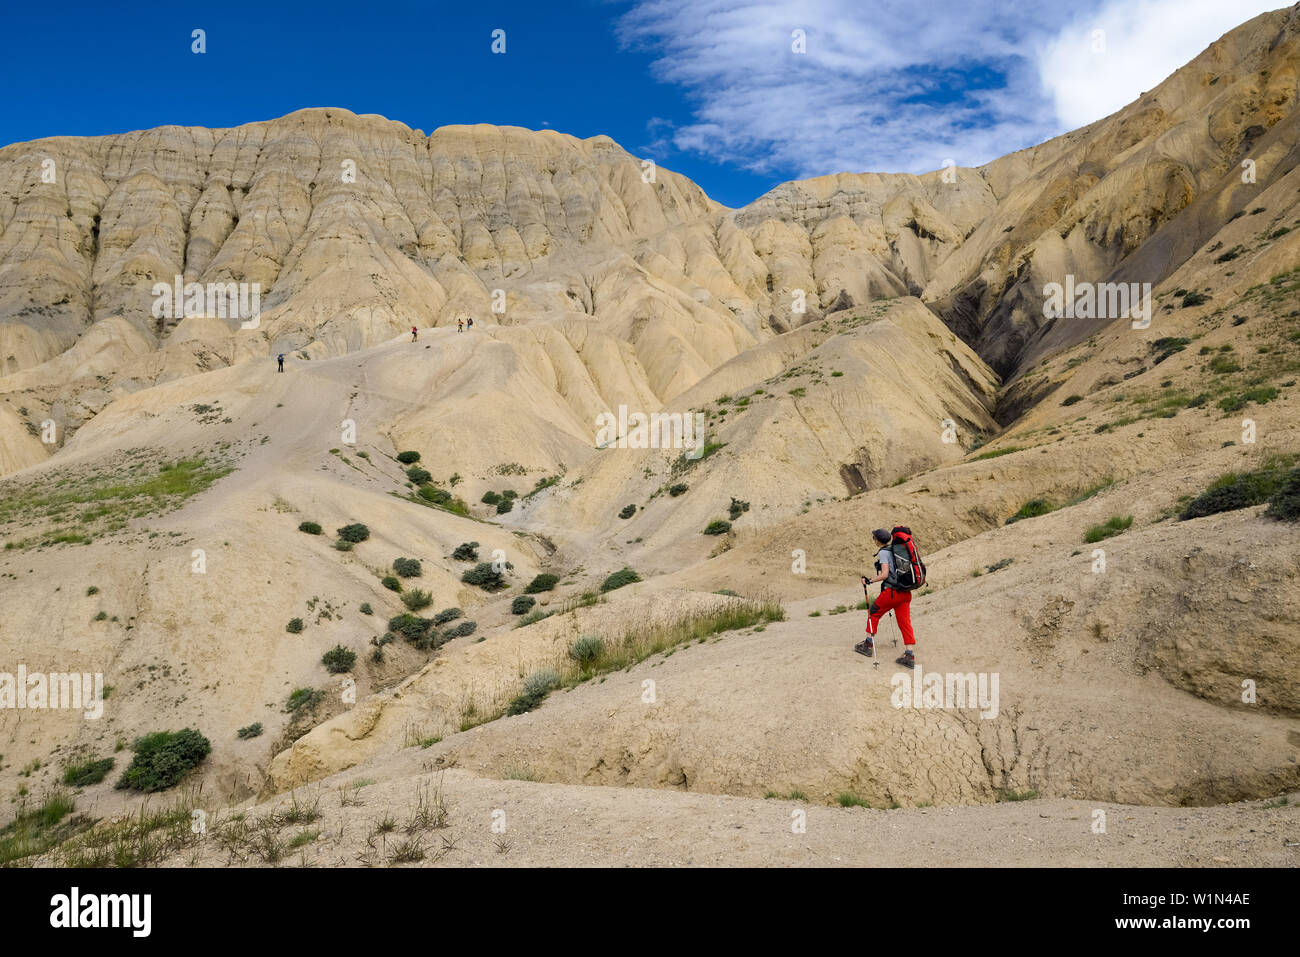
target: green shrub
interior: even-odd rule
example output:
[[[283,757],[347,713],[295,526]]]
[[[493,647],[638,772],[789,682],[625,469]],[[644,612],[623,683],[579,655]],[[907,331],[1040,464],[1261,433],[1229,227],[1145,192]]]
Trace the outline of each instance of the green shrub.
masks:
[[[397,575],[406,578],[419,577],[422,573],[422,566],[420,560],[400,557],[393,562],[393,568]]]
[[[294,634],[301,633],[304,629],[304,624],[303,619],[299,617],[295,617],[288,622],[286,626],[286,632]]]
[[[589,635],[581,637],[571,644],[568,650],[568,657],[584,669],[590,668],[599,658],[604,649],[604,640],[597,636]]]
[[[337,535],[340,540],[354,544],[362,542],[369,538],[370,531],[366,525],[359,523],[354,523],[338,528]]]
[[[454,627],[447,630],[446,634],[447,638],[468,636],[476,631],[477,625],[475,621],[467,620],[461,622]]]
[[[391,591],[400,593],[402,590],[402,585],[398,578],[391,576],[385,576],[381,581],[382,586]]]
[[[359,607],[360,613],[368,616],[373,614],[373,610],[371,606],[368,602],[363,602]]]
[[[748,511],[750,506],[749,502],[739,500],[731,496],[729,507],[729,517],[733,522],[739,518],[743,513]]]
[[[316,707],[323,698],[324,692],[320,690],[311,688],[296,688],[287,699],[285,711],[289,713],[297,713],[304,710],[310,711]]]
[[[510,498],[502,498],[497,502],[496,509],[497,514],[505,514],[511,512],[513,508],[513,500]]]
[[[196,730],[186,728],[176,732],[166,731],[157,732],[137,738],[133,744],[134,758],[117,783],[115,788],[152,792],[168,789],[178,783],[207,757],[211,749],[209,740]]]
[[[1014,453],[1023,450],[1021,447],[1013,446],[982,453],[974,457],[973,461],[979,461],[986,460]]]
[[[668,489],[670,496],[675,497],[682,495],[688,490],[688,485],[684,483],[676,483]]]
[[[1076,394],[1072,394],[1064,399],[1060,404],[1063,406],[1069,406],[1077,403],[1083,400],[1082,396]]]
[[[600,587],[600,592],[608,592],[642,580],[640,576],[632,569],[626,567],[613,573],[606,578]]]
[[[1288,480],[1287,468],[1292,464],[1294,456],[1282,456],[1265,461],[1261,468],[1245,473],[1230,472],[1220,476],[1207,487],[1206,491],[1189,502],[1179,516],[1180,521],[1259,505],[1269,501],[1282,490]]]
[[[426,619],[407,613],[403,613],[388,620],[388,630],[410,642],[419,645],[426,642],[434,625],[434,621]]]
[[[436,505],[443,506],[449,506],[453,501],[453,496],[446,490],[433,485],[425,484],[420,486],[417,493],[421,498]]]
[[[622,509],[619,513],[619,517],[622,519],[629,519],[634,515],[637,509],[635,504],[629,504]]]
[[[481,562],[462,574],[461,582],[479,587],[488,592],[495,592],[507,588],[507,583],[502,574],[494,569],[493,563]]]
[[[1230,356],[1224,355],[1217,355],[1209,362],[1209,370],[1217,374],[1225,374],[1237,372],[1241,370],[1241,366],[1233,360]]]
[[[406,465],[410,465],[420,460],[421,454],[417,451],[403,451],[398,454],[396,458],[399,463]]]
[[[1111,516],[1104,524],[1092,526],[1086,531],[1084,539],[1086,543],[1095,543],[1119,534],[1129,528],[1132,524],[1133,520],[1132,516]]]
[[[82,763],[70,765],[66,768],[62,779],[64,784],[73,787],[83,787],[100,783],[114,766],[115,758],[110,757],[96,760],[93,759]]]
[[[1292,470],[1269,498],[1269,508],[1264,512],[1264,516],[1275,520],[1295,522],[1300,520],[1300,467]]]
[[[426,608],[432,604],[432,595],[428,592],[417,588],[402,594],[402,603],[411,611],[417,611]]]
[[[1238,411],[1243,408],[1249,403],[1265,404],[1280,395],[1278,388],[1268,387],[1256,387],[1235,395],[1226,396],[1217,403],[1222,410],[1229,413]]]
[[[237,733],[237,737],[241,739],[248,739],[260,736],[263,732],[263,726],[261,722],[257,722],[248,726],[238,729]]]
[[[409,481],[418,486],[422,486],[430,481],[432,477],[430,473],[422,467],[416,466],[412,466],[406,470],[406,475]]]
[[[507,709],[507,715],[519,715],[532,710],[539,706],[550,692],[559,685],[559,675],[551,669],[542,669],[529,675],[525,681],[521,693],[511,701]]]
[[[323,531],[321,525],[315,522],[305,521],[298,526],[298,530],[305,533],[313,535],[320,535]]]
[[[1012,516],[1006,520],[1005,524],[1009,525],[1017,521],[1047,514],[1055,510],[1054,506],[1046,499],[1032,499],[1027,502]]]
[[[462,609],[455,607],[450,607],[442,610],[435,615],[433,621],[437,625],[441,625],[461,617],[463,613]]]
[[[715,536],[725,534],[731,530],[731,522],[719,519],[710,522],[703,531],[703,534]]]
[[[321,661],[330,674],[339,674],[351,671],[356,661],[356,653],[342,645],[337,645],[323,654]]]
[[[531,611],[536,603],[536,599],[529,595],[519,595],[513,599],[511,607],[511,613],[515,615],[523,615]]]
[[[501,494],[503,498],[512,500],[517,498],[518,496],[517,492],[512,489],[504,489]]]
[[[500,502],[502,498],[499,493],[490,490],[482,496],[480,501],[485,504],[492,505],[496,505]]]
[[[553,590],[559,580],[557,575],[549,573],[541,573],[536,576],[528,585],[525,589],[525,594],[534,594]]]
[[[1208,301],[1210,297],[1203,293],[1195,291],[1188,291],[1182,298],[1182,306],[1185,308],[1200,305]]]
[[[452,555],[453,559],[459,561],[477,561],[479,542],[466,542],[459,545],[454,551]]]

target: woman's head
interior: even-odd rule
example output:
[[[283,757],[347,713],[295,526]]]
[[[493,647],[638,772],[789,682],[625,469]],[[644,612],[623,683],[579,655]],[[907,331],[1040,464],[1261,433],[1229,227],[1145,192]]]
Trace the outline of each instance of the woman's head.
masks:
[[[892,537],[890,533],[883,529],[878,529],[873,531],[873,536],[877,543],[883,545],[888,544]]]

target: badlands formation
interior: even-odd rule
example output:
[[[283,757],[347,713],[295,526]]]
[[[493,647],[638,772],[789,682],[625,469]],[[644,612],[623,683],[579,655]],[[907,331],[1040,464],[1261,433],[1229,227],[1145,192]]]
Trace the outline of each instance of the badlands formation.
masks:
[[[112,757],[109,776],[76,789],[70,847],[145,800],[115,787],[139,735],[194,727],[212,749],[176,799],[212,814],[210,837],[178,838],[158,862],[277,863],[272,834],[310,805],[321,823],[300,845],[304,863],[591,864],[700,863],[1295,864],[1300,753],[1300,534],[1256,505],[1183,520],[1185,507],[1225,473],[1294,468],[1300,455],[1300,10],[1251,19],[1112,117],[985,165],[916,175],[845,173],[781,185],[739,210],[726,209],[681,175],[645,164],[610,140],[487,126],[417,131],[378,116],[317,108],[228,130],[171,127],[98,138],[57,137],[0,150],[0,671],[102,673],[109,691],[98,720],[72,710],[0,708],[0,793],[16,816],[60,786],[67,767]],[[885,624],[880,668],[851,651],[865,624],[859,575],[871,569],[870,529],[897,524],[913,527],[931,573],[913,605],[923,671],[997,676],[997,700],[984,708],[897,707],[891,624]],[[704,454],[596,441],[598,416],[620,410],[698,417]],[[1067,283],[1150,283],[1150,323],[1086,308],[1049,318],[1044,288]],[[158,307],[174,277],[259,291],[257,320]],[[691,639],[581,672],[570,650],[592,636],[607,650],[686,629]],[[377,820],[429,808],[442,808],[428,844],[402,850]],[[434,627],[401,618],[415,589],[460,615]],[[464,581],[470,541],[481,562],[509,562],[493,591]],[[550,669],[561,686],[520,707],[529,679]],[[349,671],[329,673],[321,656],[338,646],[356,653]],[[399,557],[419,560],[419,575],[385,584]],[[355,523],[370,533],[347,549],[335,531]],[[622,568],[640,580],[600,590]],[[251,820],[263,843],[231,836]],[[396,456],[419,451],[414,479]],[[74,861],[55,844],[40,862]],[[557,585],[523,597],[542,573]]]

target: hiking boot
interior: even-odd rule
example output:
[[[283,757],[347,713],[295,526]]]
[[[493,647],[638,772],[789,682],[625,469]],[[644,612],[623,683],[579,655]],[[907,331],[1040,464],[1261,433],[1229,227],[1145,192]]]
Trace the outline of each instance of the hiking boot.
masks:
[[[874,656],[874,644],[871,638],[867,638],[853,646],[854,651],[870,658]]]
[[[911,669],[915,667],[915,660],[914,653],[911,649],[907,649],[903,655],[896,659],[896,663],[908,668]]]

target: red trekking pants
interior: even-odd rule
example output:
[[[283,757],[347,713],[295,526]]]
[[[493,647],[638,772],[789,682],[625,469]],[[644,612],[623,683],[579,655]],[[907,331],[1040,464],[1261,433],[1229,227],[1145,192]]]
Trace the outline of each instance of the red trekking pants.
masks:
[[[883,588],[881,594],[869,607],[869,615],[866,632],[874,638],[878,629],[879,620],[889,611],[894,611],[899,628],[903,636],[905,646],[915,645],[915,640],[910,615],[911,592],[905,591],[898,591],[888,588]]]

